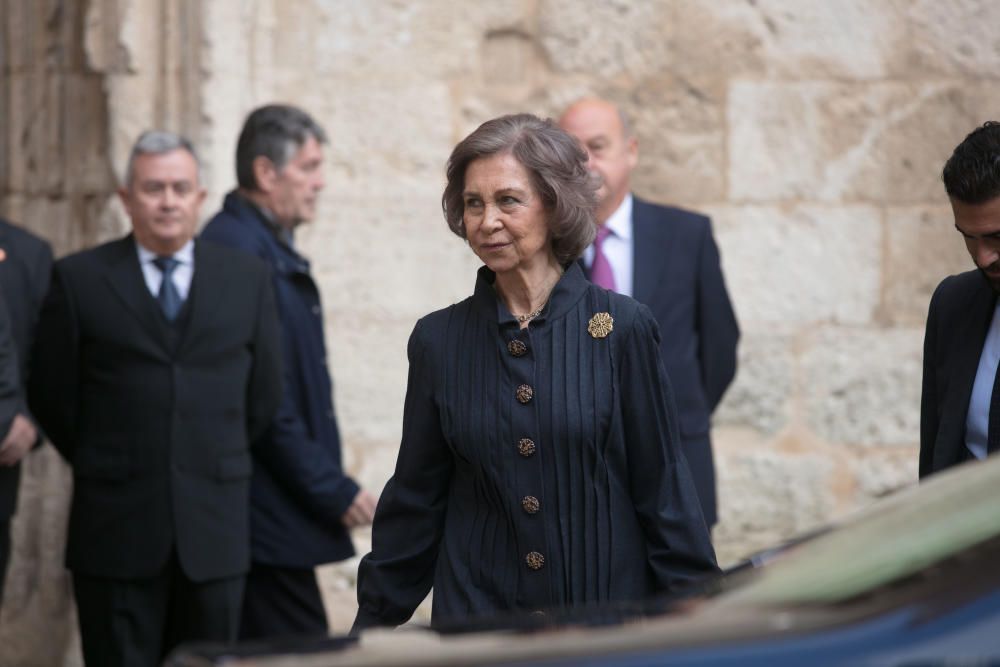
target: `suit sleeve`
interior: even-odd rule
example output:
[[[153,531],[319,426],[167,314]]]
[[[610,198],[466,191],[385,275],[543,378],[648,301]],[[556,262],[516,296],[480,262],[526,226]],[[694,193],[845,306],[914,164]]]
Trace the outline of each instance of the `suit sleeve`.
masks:
[[[72,296],[65,286],[66,277],[61,274],[58,263],[52,273],[52,282],[42,307],[37,326],[27,386],[28,401],[31,412],[53,444],[66,460],[72,464],[80,396],[79,341],[77,316]]]
[[[936,367],[937,329],[937,314],[940,308],[940,296],[944,282],[935,291],[930,302],[925,332],[923,356],[922,390],[920,408],[920,425],[919,478],[923,479],[933,472],[934,451],[939,425]]]
[[[250,442],[254,443],[265,433],[280,403],[282,390],[281,377],[281,360],[279,327],[274,294],[271,283],[269,270],[262,269],[259,284],[259,304],[253,342],[253,361],[247,395],[247,426]]]
[[[642,305],[624,345],[619,380],[621,385],[625,447],[628,460],[630,491],[638,518],[645,534],[650,567],[660,592],[675,591],[698,579],[718,572],[714,551],[690,470],[681,449],[677,415],[672,389],[661,358],[659,332],[652,314]]]
[[[329,447],[311,437],[310,430],[303,420],[301,406],[310,387],[299,387],[300,380],[296,373],[296,350],[292,338],[285,334],[284,326],[279,321],[284,387],[277,412],[266,435],[255,442],[254,454],[289,494],[301,505],[321,521],[338,521],[350,506],[360,489],[357,483],[344,473],[339,460],[331,455]],[[236,227],[219,221],[208,224],[201,237],[237,249],[266,261],[267,254],[264,248],[246,233],[239,233]],[[277,294],[277,278],[272,283]]]
[[[19,363],[12,329],[2,290],[0,290],[0,440],[6,437],[15,416],[21,408]]]
[[[311,389],[301,386],[301,379],[296,372],[295,358],[298,353],[291,338],[282,331],[282,341],[284,377],[284,390],[278,410],[272,422],[267,436],[256,444],[254,452],[275,478],[301,505],[322,521],[338,521],[350,506],[360,489],[359,485],[344,473],[339,460],[332,455],[328,446],[312,437],[302,415],[302,405],[308,399],[303,395]]]
[[[31,300],[30,314],[31,318],[28,329],[29,335],[29,348],[35,339],[41,309],[49,289],[51,279],[53,263],[53,257],[50,245],[46,242],[39,240],[37,251],[31,261],[32,273],[30,280],[31,290],[30,296]],[[22,397],[24,402],[22,412],[36,424],[38,435],[34,446],[38,447],[43,442],[45,435],[38,421],[30,411],[26,397]],[[26,364],[25,376],[30,375],[30,365]],[[23,384],[27,385],[28,377],[20,378]]]
[[[703,239],[699,260],[698,291],[698,318],[699,360],[706,401],[710,412],[714,411],[735,375],[737,364],[737,345],[740,333],[736,318],[726,287],[721,267],[719,252],[713,237],[710,221],[706,221],[706,232]]]
[[[359,609],[352,632],[374,626],[397,626],[407,621],[432,587],[439,545],[443,535],[448,494],[453,468],[453,461],[441,429],[438,409],[432,395],[432,380],[418,324],[410,338],[408,352],[410,366],[404,410],[402,439],[394,474],[387,484],[378,504],[372,531],[372,551],[362,559],[358,574],[358,595]]]

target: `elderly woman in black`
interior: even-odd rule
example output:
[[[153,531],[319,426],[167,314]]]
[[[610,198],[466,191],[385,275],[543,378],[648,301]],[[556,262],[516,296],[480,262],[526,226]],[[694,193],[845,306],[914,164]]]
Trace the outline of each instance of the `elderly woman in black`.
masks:
[[[466,241],[482,262],[472,297],[418,320],[408,344],[409,370],[402,439],[395,472],[381,496],[373,527],[373,548],[359,566],[357,629],[404,623],[433,586],[433,625],[477,614],[639,599],[675,589],[716,569],[714,554],[685,459],[681,455],[671,389],[659,356],[658,330],[649,310],[631,299],[589,284],[576,261],[595,236],[594,186],[581,147],[553,123],[523,113],[488,121],[457,145],[449,160],[442,208],[451,230]]]

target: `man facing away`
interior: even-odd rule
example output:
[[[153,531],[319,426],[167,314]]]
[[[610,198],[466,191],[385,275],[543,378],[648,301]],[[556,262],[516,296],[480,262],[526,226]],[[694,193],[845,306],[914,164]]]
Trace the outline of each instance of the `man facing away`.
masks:
[[[955,149],[943,168],[943,182],[952,207],[955,228],[962,236],[976,269],[946,278],[939,284],[930,302],[924,345],[919,467],[920,478],[969,460],[982,459],[1000,449],[1000,399],[998,365],[1000,358],[1000,308],[996,299],[1000,288],[1000,123],[990,121],[973,131]]]
[[[589,168],[600,180],[596,215],[599,229],[596,241],[586,252],[582,261],[592,282],[631,297],[649,307],[661,328],[661,354],[675,393],[682,446],[693,476],[708,527],[717,522],[715,473],[710,438],[710,417],[735,375],[739,330],[725,285],[709,219],[694,212],[649,203],[630,193],[630,176],[638,161],[638,144],[622,112],[607,100],[588,98],[577,101],[566,109],[559,121],[563,128],[578,139],[589,156]]]
[[[4,579],[11,549],[10,538],[11,518],[16,511],[21,462],[31,448],[41,442],[41,436],[27,407],[23,384],[27,376],[27,365],[39,312],[48,287],[52,264],[52,252],[48,243],[23,229],[0,218],[0,289],[5,301],[14,351],[19,362],[17,369],[21,384],[18,388],[15,414],[6,429],[0,422],[0,603],[3,597]]]
[[[280,401],[279,333],[269,272],[260,260],[193,238],[204,193],[195,152],[188,140],[167,132],[146,132],[134,144],[120,196],[134,229],[128,236],[57,261],[39,323],[28,386],[31,409],[55,446],[73,468],[74,485],[65,562],[72,572],[85,664],[101,667],[159,665],[170,648],[185,640],[235,641],[244,580],[249,564],[249,523],[250,443],[264,431]]]
[[[324,184],[321,164],[325,132],[306,112],[292,106],[270,105],[256,109],[247,118],[238,140],[236,155],[237,189],[226,196],[222,210],[207,224],[202,237],[242,250],[263,259],[272,268],[281,326],[285,378],[282,404],[268,431],[254,451],[255,470],[252,485],[252,568],[248,577],[241,628],[243,639],[327,632],[327,620],[313,567],[350,557],[354,552],[348,529],[371,523],[377,500],[343,472],[341,461],[341,443],[333,406],[331,381],[327,365],[320,294],[307,261],[294,247],[294,230],[314,218],[318,196]]]

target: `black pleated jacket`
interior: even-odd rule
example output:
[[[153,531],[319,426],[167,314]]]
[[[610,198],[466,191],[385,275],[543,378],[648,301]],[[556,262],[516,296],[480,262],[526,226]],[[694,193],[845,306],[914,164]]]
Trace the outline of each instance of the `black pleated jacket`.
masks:
[[[401,444],[394,475],[382,493],[373,528],[373,549],[360,564],[358,585],[359,613],[354,628],[405,623],[433,585],[433,624],[447,622],[471,615],[636,599],[671,590],[716,569],[715,557],[686,461],[680,449],[674,398],[659,353],[659,332],[646,306],[588,283],[578,265],[572,264],[556,286],[543,313],[523,331],[493,291],[494,273],[481,268],[473,297],[419,320],[407,345],[410,365]],[[597,313],[609,313],[614,329],[604,338],[588,333],[588,324]]]

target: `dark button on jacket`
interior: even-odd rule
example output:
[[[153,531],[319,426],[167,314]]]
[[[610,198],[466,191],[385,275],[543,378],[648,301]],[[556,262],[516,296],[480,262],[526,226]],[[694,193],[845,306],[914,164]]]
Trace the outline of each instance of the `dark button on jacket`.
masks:
[[[526,354],[527,350],[527,347],[523,341],[517,339],[513,339],[508,342],[507,348],[510,354],[516,357],[520,357]]]
[[[524,438],[518,442],[518,450],[521,456],[526,457],[531,457],[536,452],[536,446],[532,439]]]

